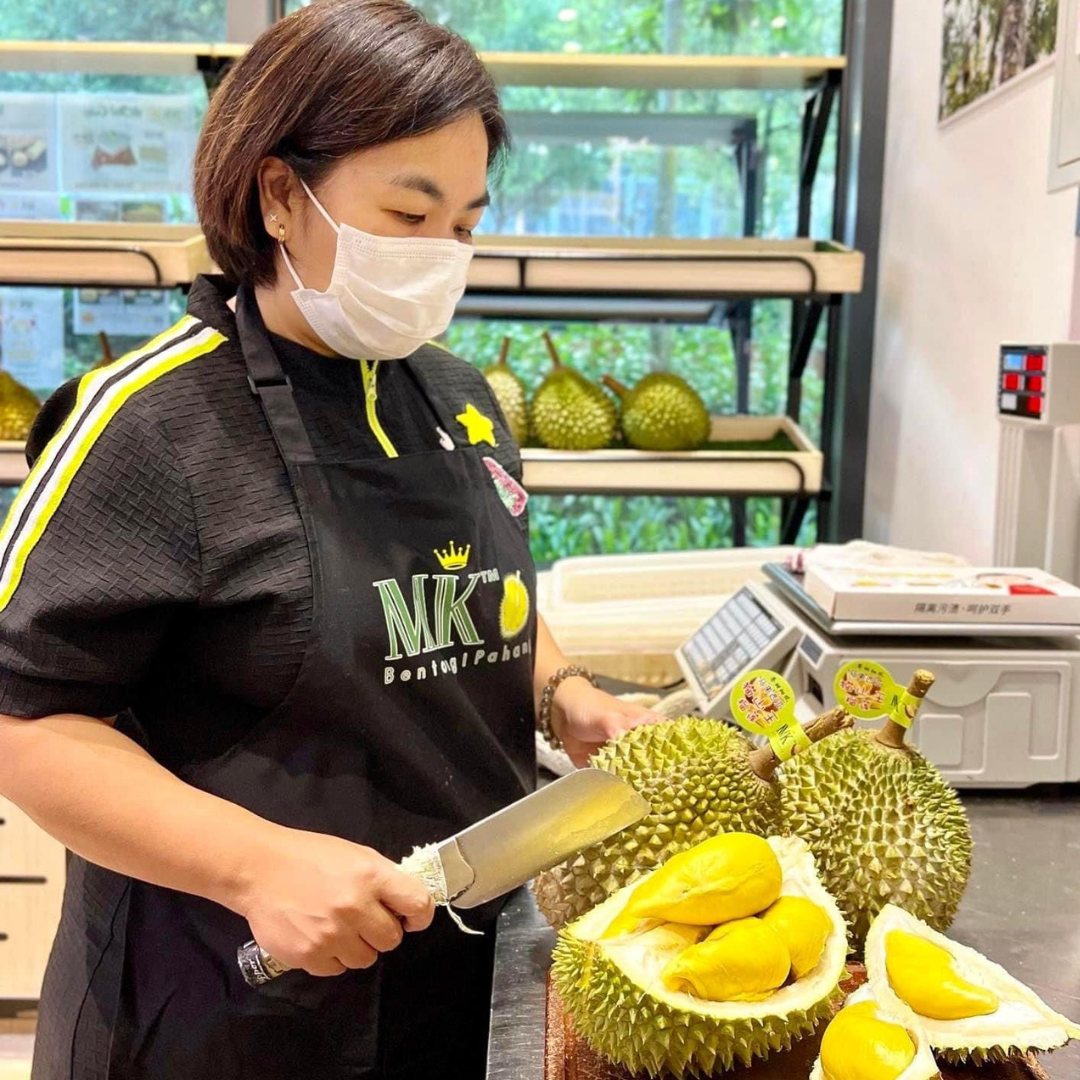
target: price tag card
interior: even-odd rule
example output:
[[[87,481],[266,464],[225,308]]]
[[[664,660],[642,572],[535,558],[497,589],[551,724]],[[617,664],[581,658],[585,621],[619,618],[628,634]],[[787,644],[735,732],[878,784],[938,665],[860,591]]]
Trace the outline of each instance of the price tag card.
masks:
[[[906,728],[910,726],[922,702],[910,694],[905,687],[896,683],[891,674],[884,666],[868,660],[854,660],[842,666],[837,673],[834,683],[834,690],[838,702],[849,713],[861,719],[875,719],[886,715],[898,724]]]
[[[783,677],[773,671],[757,670],[745,675],[737,681],[731,692],[731,710],[737,722],[750,733],[767,737],[773,750],[781,761],[785,761],[812,744],[795,717],[795,697],[791,687]]]

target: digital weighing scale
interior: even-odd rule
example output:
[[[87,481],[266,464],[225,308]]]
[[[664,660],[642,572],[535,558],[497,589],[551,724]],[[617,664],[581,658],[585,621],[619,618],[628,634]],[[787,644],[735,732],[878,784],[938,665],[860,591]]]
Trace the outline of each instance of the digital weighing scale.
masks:
[[[851,659],[870,659],[886,665],[899,684],[905,684],[917,667],[928,668],[937,676],[908,738],[958,787],[1025,787],[1035,783],[1080,781],[1080,640],[1056,627],[1008,627],[976,625],[829,623],[823,612],[802,592],[797,577],[775,564],[764,567],[772,582],[745,584],[680,646],[675,657],[703,715],[730,719],[729,700],[732,683],[742,673],[759,667],[779,671],[798,695],[796,714],[804,723],[836,703],[832,689],[837,670]]]

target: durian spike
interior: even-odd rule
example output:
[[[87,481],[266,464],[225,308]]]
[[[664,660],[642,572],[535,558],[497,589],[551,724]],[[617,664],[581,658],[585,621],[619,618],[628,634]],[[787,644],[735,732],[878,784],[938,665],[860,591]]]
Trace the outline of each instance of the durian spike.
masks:
[[[549,332],[545,330],[542,335],[546,347],[553,364],[557,368],[561,368],[563,365],[557,349],[551,337]]]
[[[621,399],[625,397],[629,392],[626,386],[610,375],[603,375],[602,382]]]
[[[854,726],[855,718],[838,706],[820,716],[804,727],[804,731],[811,742],[815,743],[841,730],[849,729]],[[772,780],[776,769],[781,763],[770,745],[751,751],[748,757],[752,770],[763,780],[768,781]]]
[[[879,744],[892,748],[901,748],[905,746],[905,739],[908,729],[894,720],[890,716],[876,735],[876,740]],[[921,705],[922,700],[935,680],[935,676],[930,672],[924,669],[915,670],[908,688],[907,693]]]
[[[499,355],[496,366],[502,366],[506,365],[512,340],[510,336],[507,335],[502,338]]]

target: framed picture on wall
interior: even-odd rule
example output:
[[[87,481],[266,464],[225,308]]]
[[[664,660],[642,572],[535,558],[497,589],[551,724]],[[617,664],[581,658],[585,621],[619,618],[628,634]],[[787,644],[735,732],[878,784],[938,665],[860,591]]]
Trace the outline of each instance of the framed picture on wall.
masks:
[[[1050,63],[1055,53],[1059,0],[943,0],[943,21],[939,121],[945,122],[1027,73]],[[1075,5],[1079,0],[1060,0]]]

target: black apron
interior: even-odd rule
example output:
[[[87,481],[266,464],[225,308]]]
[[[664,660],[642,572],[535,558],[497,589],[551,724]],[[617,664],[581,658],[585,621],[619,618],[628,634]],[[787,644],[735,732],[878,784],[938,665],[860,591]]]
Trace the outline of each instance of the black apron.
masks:
[[[472,402],[453,400],[437,379],[439,364],[406,361],[454,447],[392,459],[317,463],[292,394],[250,294],[240,290],[236,320],[252,391],[258,394],[293,484],[308,542],[314,581],[314,621],[300,675],[286,699],[226,753],[181,778],[282,825],[341,836],[398,860],[415,846],[440,840],[531,791],[535,785],[533,662],[536,641],[535,578],[525,529],[500,496],[482,444],[472,446],[458,418]],[[76,1016],[42,1014],[33,1080],[297,1080],[304,1077],[411,1080],[446,1074],[462,1080],[482,1080],[496,905],[465,914],[485,937],[464,936],[441,911],[430,930],[410,935],[371,969],[323,979],[296,970],[255,991],[243,983],[234,953],[251,934],[243,918],[209,901],[120,877],[73,858],[69,902],[80,903],[85,939],[76,962],[51,961],[44,998],[71,999],[71,992],[50,994],[50,987],[78,978],[86,986]]]

